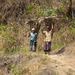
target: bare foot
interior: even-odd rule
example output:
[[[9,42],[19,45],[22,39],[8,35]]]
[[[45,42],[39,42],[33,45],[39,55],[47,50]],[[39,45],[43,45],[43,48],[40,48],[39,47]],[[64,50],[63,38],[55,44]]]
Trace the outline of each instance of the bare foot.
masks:
[[[48,52],[48,55],[50,55],[50,52]]]
[[[46,51],[45,54],[47,54]]]

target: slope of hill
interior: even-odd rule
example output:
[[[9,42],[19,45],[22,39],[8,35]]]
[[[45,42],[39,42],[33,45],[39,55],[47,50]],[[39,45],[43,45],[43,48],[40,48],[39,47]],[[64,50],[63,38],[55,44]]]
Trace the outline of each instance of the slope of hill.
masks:
[[[2,22],[5,24],[7,24],[8,21],[12,21],[10,22],[16,21],[20,23],[22,25],[24,25],[25,19],[36,18],[41,17],[39,16],[43,16],[43,13],[46,17],[47,16],[53,15],[51,16],[55,15],[54,16],[56,15],[56,11],[58,16],[62,16],[63,18],[63,14],[65,17],[65,13],[68,11],[70,2],[67,0],[68,1],[62,0],[45,0],[47,1],[41,0],[43,1],[37,0],[14,0],[16,1],[12,0],[13,1],[9,0],[0,0],[0,12],[2,15]],[[43,10],[45,10],[44,14],[43,11]],[[74,4],[73,5],[74,7]]]
[[[0,71],[0,75],[16,75],[14,74],[19,75],[44,75],[42,74],[47,75],[75,75],[75,65],[74,61],[75,63],[75,57],[74,59],[75,55],[75,41],[74,43],[67,47],[61,48],[56,50],[51,53],[51,55],[46,55],[37,53],[29,52],[22,53],[17,55],[7,56],[0,56],[0,69],[1,67]]]
[[[75,21],[71,19],[67,16],[67,12],[69,7],[69,0],[65,1],[66,0],[46,0],[45,4],[44,1],[40,0],[0,0],[0,36],[0,75],[75,75],[75,58],[74,60],[75,54],[75,41],[74,43],[75,37]],[[35,19],[42,17],[44,17],[45,16],[56,16],[60,19],[57,21],[52,23],[56,25],[54,25],[54,31],[52,41],[52,47],[51,55],[44,55],[42,52],[43,48],[44,36],[40,33],[40,29],[39,31],[38,38],[38,48],[39,52],[33,53],[34,52],[29,52],[29,39],[27,36],[27,34],[30,30],[30,25],[26,24],[25,25],[26,20]],[[41,26],[40,24],[40,28],[44,26],[45,24],[45,22],[42,22]],[[75,0],[74,0],[73,5],[73,10],[75,9],[74,7],[75,1]],[[31,23],[32,25],[34,24],[32,23]],[[2,44],[2,48],[1,46]]]

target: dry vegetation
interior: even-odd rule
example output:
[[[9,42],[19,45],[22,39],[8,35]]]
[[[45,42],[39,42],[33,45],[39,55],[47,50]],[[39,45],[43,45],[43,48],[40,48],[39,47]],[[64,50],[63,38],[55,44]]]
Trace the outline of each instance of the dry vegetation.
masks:
[[[74,58],[75,54],[75,20],[75,16],[73,20],[69,17],[72,17],[69,15],[68,17],[69,11],[69,4],[70,4],[69,0],[46,0],[44,5],[44,0],[0,0],[0,61],[0,74],[7,75],[44,75],[75,75],[75,67],[73,62],[75,62]],[[28,39],[27,34],[30,30],[30,25],[34,26],[37,28],[36,23],[37,22],[31,22],[28,24],[26,24],[27,20],[36,19],[41,18],[39,17],[44,17],[44,16],[48,17],[49,16],[55,16],[60,19],[57,21],[53,19],[48,20],[44,22],[44,21],[39,25],[38,22],[37,23],[39,26],[38,29],[39,34],[38,32],[37,50],[37,53],[35,53],[29,52],[29,37]],[[41,52],[42,54],[44,40],[45,36],[42,35],[39,29],[42,28],[45,30],[45,23],[46,25],[50,24],[51,21],[54,25],[54,29],[52,39],[52,50],[51,54],[57,54],[56,56],[52,55],[50,57],[46,55],[40,54]],[[73,10],[75,14],[75,0],[74,0],[73,5]],[[65,46],[69,46],[70,47],[65,47]],[[66,67],[66,71],[64,71],[65,69]],[[64,55],[65,57],[62,56]],[[63,62],[65,63],[62,63]],[[70,64],[67,64],[68,63]]]
[[[16,41],[11,44],[9,43],[6,45],[7,42],[5,43],[3,47],[5,48],[8,47],[6,51],[9,52],[8,49],[9,51],[12,45],[19,46],[28,47],[25,45],[29,45],[28,40],[27,42],[26,34],[29,30],[29,25],[25,25],[26,20],[28,19],[35,18],[33,19],[43,16],[43,14],[46,16],[55,16],[59,17],[59,20],[57,21],[53,21],[54,25],[54,31],[53,38],[52,43],[53,41],[52,49],[55,49],[61,47],[59,46],[67,45],[69,43],[73,42],[75,39],[74,27],[75,21],[71,21],[71,19],[67,16],[70,2],[67,0],[68,1],[62,0],[64,1],[60,0],[59,1],[57,0],[57,3],[55,0],[51,1],[52,0],[46,0],[45,5],[44,7],[44,1],[42,0],[43,1],[36,0],[38,1],[34,0],[24,0],[26,1],[14,0],[16,1],[12,0],[13,1],[8,0],[4,1],[6,0],[2,0],[0,1],[1,7],[0,5],[1,13],[2,18],[1,16],[0,18],[4,26],[7,24],[7,26],[5,27],[7,31],[7,27],[9,31],[4,34],[3,32],[1,35],[6,38],[3,39],[10,39],[12,41]],[[41,40],[38,46],[39,50],[44,49],[42,48],[43,46],[43,39],[41,34],[39,34],[38,39],[38,41]],[[43,27],[43,24],[45,23],[41,24],[41,27]],[[8,34],[8,36],[3,36],[6,34]],[[74,11],[74,7],[73,5],[73,9]],[[21,47],[17,48],[20,49],[20,48]],[[65,7],[66,5],[66,9]],[[44,8],[44,12],[43,10]],[[32,22],[31,24],[33,24]],[[1,31],[1,27],[0,29]],[[14,33],[13,31],[14,29]],[[8,45],[9,44],[11,45]]]

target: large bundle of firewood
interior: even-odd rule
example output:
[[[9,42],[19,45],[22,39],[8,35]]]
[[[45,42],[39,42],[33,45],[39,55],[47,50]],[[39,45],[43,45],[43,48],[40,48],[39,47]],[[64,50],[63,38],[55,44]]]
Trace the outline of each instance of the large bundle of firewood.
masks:
[[[37,19],[33,19],[27,20],[25,24],[29,24],[30,26],[30,31],[33,27],[34,29],[35,27],[37,34],[41,26],[43,29],[46,29],[46,26],[50,26],[50,30],[51,28],[52,23],[54,26],[55,22],[59,19],[58,18],[54,16],[55,17],[51,16],[48,16],[50,17],[42,17]]]

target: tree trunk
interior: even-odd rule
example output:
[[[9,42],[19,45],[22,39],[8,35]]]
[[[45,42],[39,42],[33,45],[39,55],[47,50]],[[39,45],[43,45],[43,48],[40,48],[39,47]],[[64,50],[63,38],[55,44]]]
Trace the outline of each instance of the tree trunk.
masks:
[[[70,0],[70,4],[67,16],[71,18],[72,20],[73,18],[73,13],[72,2],[74,0]]]

